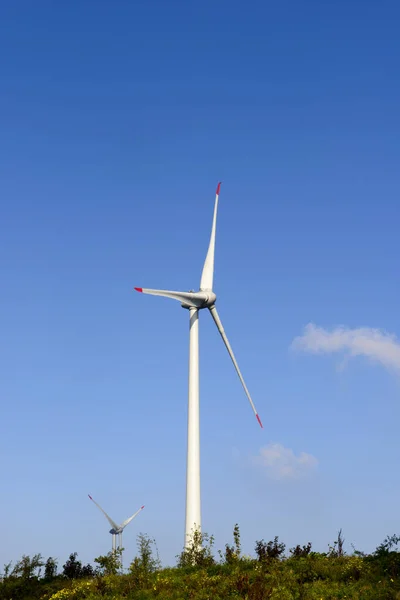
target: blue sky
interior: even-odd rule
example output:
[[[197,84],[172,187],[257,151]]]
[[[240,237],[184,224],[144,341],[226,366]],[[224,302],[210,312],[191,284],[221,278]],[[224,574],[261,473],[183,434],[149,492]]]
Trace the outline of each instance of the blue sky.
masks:
[[[134,294],[133,286],[189,290],[198,287],[210,231],[215,184],[222,180],[217,238],[215,283],[219,312],[265,427],[260,431],[209,314],[201,314],[201,420],[203,528],[216,536],[217,547],[230,540],[233,524],[240,523],[245,552],[252,553],[255,540],[279,535],[289,546],[310,541],[323,551],[341,526],[347,543],[370,552],[387,534],[398,533],[399,461],[399,343],[394,336],[400,334],[398,260],[400,121],[398,3],[348,0],[273,3],[125,1],[78,0],[64,3],[44,2],[3,2],[0,8],[0,61],[1,332],[0,361],[2,500],[0,564],[34,552],[58,557],[61,565],[71,551],[87,562],[110,549],[107,522],[86,497],[89,492],[116,520],[123,520],[144,503],[146,508],[125,532],[126,562],[135,554],[135,534],[141,530],[156,538],[163,562],[172,564],[183,543],[186,435],[188,316],[176,302]]]

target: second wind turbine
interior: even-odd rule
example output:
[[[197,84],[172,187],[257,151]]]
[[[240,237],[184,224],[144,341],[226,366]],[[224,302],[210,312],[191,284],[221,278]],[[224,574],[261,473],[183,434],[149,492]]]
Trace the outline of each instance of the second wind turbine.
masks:
[[[122,553],[122,537],[123,531],[128,524],[144,509],[144,505],[138,510],[134,514],[119,525],[114,521],[111,518],[98,503],[94,500],[90,494],[88,494],[89,499],[96,505],[105,516],[112,528],[109,532],[112,536],[112,552],[115,553],[117,549],[117,535],[118,537],[118,548]]]
[[[208,308],[228,351],[244,389],[253,411],[262,428],[262,424],[243,378],[215,306],[216,295],[213,291],[214,260],[217,213],[221,182],[216,189],[215,203],[210,242],[201,277],[199,292],[185,292],[139,288],[135,288],[136,291],[147,294],[171,298],[181,302],[182,307],[189,310],[190,316],[189,369],[188,422],[187,461],[186,498],[185,547],[187,547],[195,530],[201,531],[200,464],[200,434],[199,411],[199,335],[198,322],[199,310]]]

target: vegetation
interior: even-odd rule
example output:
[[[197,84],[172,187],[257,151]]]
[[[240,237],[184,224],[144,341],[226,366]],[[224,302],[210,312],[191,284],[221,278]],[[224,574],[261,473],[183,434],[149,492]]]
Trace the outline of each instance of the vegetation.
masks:
[[[295,546],[287,552],[284,544],[277,537],[267,542],[260,540],[255,542],[255,555],[251,557],[242,555],[239,526],[235,525],[232,545],[226,544],[225,549],[215,555],[213,549],[214,539],[206,534],[195,533],[189,546],[177,558],[177,566],[173,568],[162,568],[154,540],[143,534],[138,535],[138,552],[125,574],[122,574],[121,551],[94,558],[95,566],[82,564],[75,553],[71,554],[59,573],[57,562],[52,556],[45,561],[41,555],[23,556],[18,563],[5,565],[0,583],[0,600],[151,600],[155,599],[188,600],[225,600],[229,599],[270,600],[400,600],[400,553],[397,547],[400,541],[400,535],[389,536],[369,555],[354,549],[349,555],[345,553],[342,531],[326,553],[313,552],[311,543]]]

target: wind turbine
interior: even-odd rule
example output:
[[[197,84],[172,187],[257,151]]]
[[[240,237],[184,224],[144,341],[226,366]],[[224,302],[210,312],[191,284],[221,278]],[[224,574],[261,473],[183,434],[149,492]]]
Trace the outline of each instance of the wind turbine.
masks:
[[[118,547],[121,551],[122,547],[122,535],[123,531],[128,524],[139,514],[144,507],[143,506],[138,510],[130,517],[124,521],[121,525],[117,525],[97,502],[88,494],[89,499],[96,505],[105,516],[110,524],[112,529],[108,532],[112,534],[112,551],[115,552],[117,548],[117,534],[118,536]]]
[[[189,310],[190,315],[189,330],[189,374],[187,460],[186,495],[185,548],[190,543],[191,535],[196,530],[201,531],[200,464],[199,397],[199,330],[198,326],[199,310],[208,308],[228,351],[244,389],[251,406],[260,426],[263,427],[259,416],[243,378],[223,327],[215,305],[216,295],[213,290],[213,283],[215,244],[218,203],[221,183],[218,183],[216,193],[210,241],[201,277],[199,292],[185,292],[140,288],[135,288],[136,291],[151,295],[168,297],[181,302],[182,307]]]

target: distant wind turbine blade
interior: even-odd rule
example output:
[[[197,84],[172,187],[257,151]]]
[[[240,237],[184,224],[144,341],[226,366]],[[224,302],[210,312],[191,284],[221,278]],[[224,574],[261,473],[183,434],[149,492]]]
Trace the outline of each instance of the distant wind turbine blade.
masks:
[[[96,505],[105,516],[109,522],[112,528],[117,529],[118,529],[118,526],[109,516],[97,502],[88,494],[88,496],[92,502]]]
[[[263,428],[262,422],[261,421],[246,385],[231,347],[220,319],[215,305],[212,305],[209,309],[214,321],[223,340],[239,377],[251,406],[260,426]]]
[[[184,292],[152,289],[135,287],[134,289],[138,292],[146,294],[165,297],[173,299],[181,302],[182,303],[197,307],[199,308],[207,304],[210,295],[205,292]]]
[[[218,204],[221,182],[217,185],[216,193],[214,211],[213,218],[212,227],[209,245],[208,250],[203,268],[200,285],[200,291],[211,291],[213,288],[214,262],[215,247],[216,227]]]
[[[139,514],[144,508],[144,504],[140,509],[135,512],[132,516],[127,519],[120,525],[120,529],[122,530]]]

